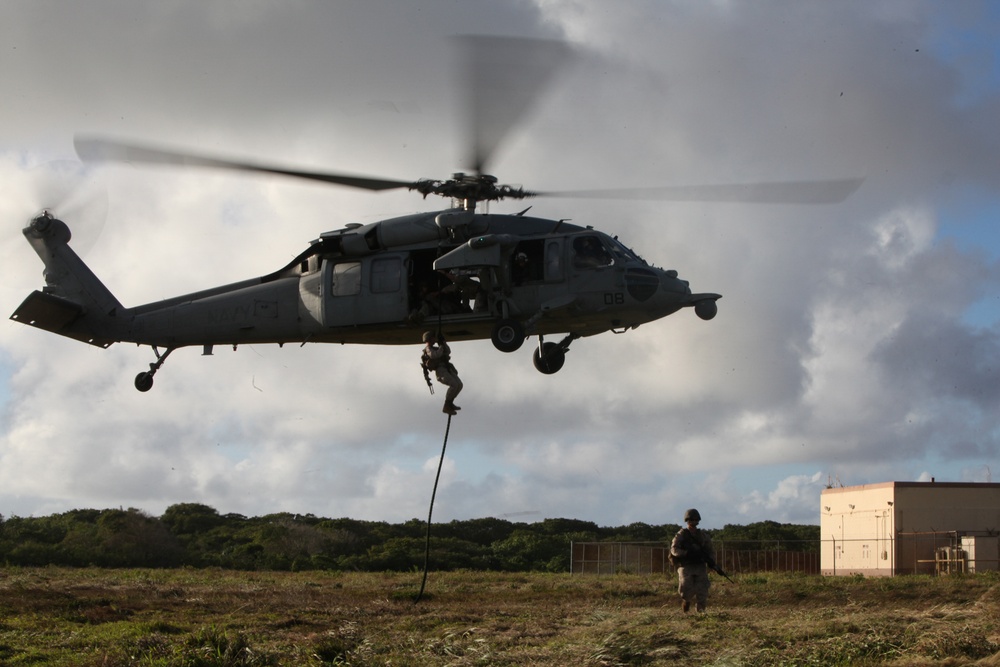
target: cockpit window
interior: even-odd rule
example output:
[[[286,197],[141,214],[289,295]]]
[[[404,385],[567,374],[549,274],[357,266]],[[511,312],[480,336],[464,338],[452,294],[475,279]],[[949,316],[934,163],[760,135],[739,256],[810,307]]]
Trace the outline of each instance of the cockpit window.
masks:
[[[627,262],[642,262],[642,260],[630,249],[615,238],[616,239],[610,239],[608,243],[615,258]]]
[[[594,235],[578,236],[573,240],[574,264],[575,268],[595,268],[607,266],[613,263],[613,258],[598,236]]]

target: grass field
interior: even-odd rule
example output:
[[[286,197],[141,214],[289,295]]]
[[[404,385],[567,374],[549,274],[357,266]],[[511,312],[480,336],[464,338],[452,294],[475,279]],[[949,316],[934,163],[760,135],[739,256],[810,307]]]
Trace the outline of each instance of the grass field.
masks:
[[[887,579],[835,578],[786,574],[741,576],[733,583],[714,581],[707,615],[681,614],[672,580],[626,575],[601,577],[543,574],[431,573],[423,600],[415,604],[420,574],[324,573],[252,573],[216,570],[129,570],[0,568],[0,665],[74,666],[431,665],[660,665],[678,662],[689,665],[1000,665],[1000,577],[985,575],[938,578],[917,576]]]

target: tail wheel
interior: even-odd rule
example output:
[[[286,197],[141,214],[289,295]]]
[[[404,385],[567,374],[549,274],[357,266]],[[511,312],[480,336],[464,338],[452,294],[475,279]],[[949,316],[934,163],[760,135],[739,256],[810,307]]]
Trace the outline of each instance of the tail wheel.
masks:
[[[136,389],[141,392],[147,392],[153,387],[153,375],[149,372],[142,372],[136,375],[134,383]]]
[[[537,347],[533,354],[533,363],[536,369],[544,374],[553,374],[559,371],[563,367],[565,360],[565,349],[557,343],[543,343],[541,351]]]
[[[504,319],[497,323],[492,332],[491,337],[494,346],[500,351],[508,353],[518,350],[524,342],[525,334],[523,326],[515,320],[509,319]]]

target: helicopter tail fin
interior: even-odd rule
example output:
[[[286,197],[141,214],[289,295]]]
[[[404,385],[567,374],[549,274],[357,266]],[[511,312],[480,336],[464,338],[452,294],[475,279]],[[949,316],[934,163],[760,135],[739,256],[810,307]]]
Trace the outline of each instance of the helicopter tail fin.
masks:
[[[11,319],[100,347],[106,348],[120,339],[116,334],[120,329],[118,315],[125,309],[82,260],[68,245],[71,235],[66,224],[45,212],[32,220],[23,233],[45,265],[44,273],[46,286],[28,296],[11,316]]]

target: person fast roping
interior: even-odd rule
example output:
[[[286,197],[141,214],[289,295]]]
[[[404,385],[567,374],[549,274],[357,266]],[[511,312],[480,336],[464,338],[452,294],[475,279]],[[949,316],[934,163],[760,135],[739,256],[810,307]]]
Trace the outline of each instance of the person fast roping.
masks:
[[[454,366],[450,360],[450,348],[444,339],[443,335],[438,335],[431,331],[423,333],[423,341],[425,345],[422,356],[422,365],[426,371],[433,371],[438,381],[448,387],[444,405],[442,411],[451,416],[456,414],[460,407],[454,404],[454,400],[463,388],[463,384]]]

